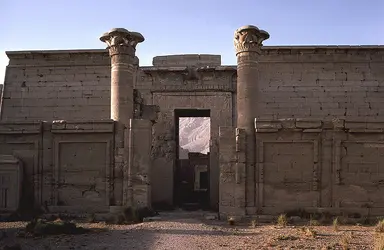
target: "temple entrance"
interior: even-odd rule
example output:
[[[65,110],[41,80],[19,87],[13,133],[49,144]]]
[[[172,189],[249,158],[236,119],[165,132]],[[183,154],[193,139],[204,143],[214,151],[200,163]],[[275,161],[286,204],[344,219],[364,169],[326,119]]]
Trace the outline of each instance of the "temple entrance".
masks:
[[[175,112],[176,152],[176,162],[174,172],[174,199],[175,205],[187,210],[204,209],[208,209],[210,202],[210,140],[211,136],[210,127],[210,110],[202,109],[177,109]]]

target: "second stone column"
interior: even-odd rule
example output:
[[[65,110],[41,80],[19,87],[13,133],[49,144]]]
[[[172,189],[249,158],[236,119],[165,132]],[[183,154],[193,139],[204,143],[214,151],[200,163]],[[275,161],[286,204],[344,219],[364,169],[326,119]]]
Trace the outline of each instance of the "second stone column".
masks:
[[[263,41],[269,38],[269,34],[265,31],[261,30],[254,26],[249,25],[241,27],[235,31],[234,40],[234,44],[236,52],[237,60],[237,128],[244,129],[246,133],[246,207],[256,207],[256,180],[255,157],[255,129],[254,122],[255,118],[259,112],[258,102],[260,90],[258,82],[259,76],[258,61]]]
[[[136,47],[137,44],[144,41],[144,37],[140,33],[132,32],[122,28],[115,28],[101,36],[100,40],[108,45],[109,54],[111,58],[111,117],[115,122],[116,126],[115,131],[115,143],[114,152],[115,152],[113,180],[109,180],[113,185],[113,196],[114,200],[111,205],[120,206],[130,206],[129,197],[133,194],[129,194],[131,187],[129,181],[130,177],[129,160],[130,162],[129,134],[126,130],[131,127],[130,121],[134,118],[134,96],[133,92],[136,70],[137,58],[135,57]]]

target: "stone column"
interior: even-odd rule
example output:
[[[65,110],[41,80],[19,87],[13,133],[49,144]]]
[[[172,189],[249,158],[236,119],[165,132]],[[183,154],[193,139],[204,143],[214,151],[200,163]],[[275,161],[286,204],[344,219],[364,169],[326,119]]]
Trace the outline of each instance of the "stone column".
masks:
[[[103,34],[99,39],[108,45],[109,53],[111,60],[111,119],[121,122],[124,124],[129,124],[130,119],[134,118],[134,110],[133,87],[135,76],[135,71],[138,59],[135,55],[136,47],[137,44],[144,41],[144,37],[140,33],[134,32],[129,32],[128,30],[121,28],[117,28]]]
[[[110,204],[118,206],[126,205],[129,190],[126,189],[129,185],[130,161],[129,146],[129,134],[127,128],[130,128],[130,122],[134,117],[134,98],[133,89],[136,76],[135,77],[138,62],[138,58],[135,55],[137,44],[144,41],[144,37],[140,33],[132,32],[122,28],[117,28],[101,35],[100,40],[108,45],[109,54],[111,58],[111,117],[116,123],[114,153],[115,151],[114,166],[114,176],[112,181],[114,193],[114,204]]]
[[[254,120],[259,112],[259,108],[257,104],[259,97],[258,74],[259,76],[258,63],[258,59],[261,52],[262,42],[270,37],[266,31],[260,30],[254,26],[249,25],[241,27],[235,31],[234,40],[234,44],[236,52],[237,60],[237,128],[245,129],[246,135],[246,207],[255,207],[256,197],[255,142],[255,131]]]

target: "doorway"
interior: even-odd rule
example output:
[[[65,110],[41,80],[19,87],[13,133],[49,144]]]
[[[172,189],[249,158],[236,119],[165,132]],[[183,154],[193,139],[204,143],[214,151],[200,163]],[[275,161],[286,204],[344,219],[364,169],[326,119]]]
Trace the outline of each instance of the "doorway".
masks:
[[[175,112],[176,154],[174,174],[174,197],[175,205],[186,210],[209,209],[210,199],[210,143],[211,135],[210,110],[204,109],[176,109]]]

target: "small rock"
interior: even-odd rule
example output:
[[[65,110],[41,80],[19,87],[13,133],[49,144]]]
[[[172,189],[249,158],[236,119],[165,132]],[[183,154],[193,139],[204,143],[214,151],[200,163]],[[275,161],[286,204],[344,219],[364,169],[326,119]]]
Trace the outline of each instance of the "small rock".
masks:
[[[145,217],[147,218],[143,218],[143,222],[158,221],[162,220],[161,219],[161,217]]]
[[[297,216],[291,216],[290,219],[291,222],[297,222],[301,221],[301,217]]]

